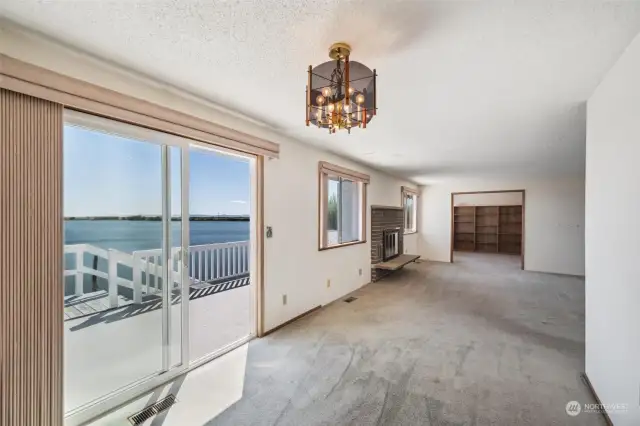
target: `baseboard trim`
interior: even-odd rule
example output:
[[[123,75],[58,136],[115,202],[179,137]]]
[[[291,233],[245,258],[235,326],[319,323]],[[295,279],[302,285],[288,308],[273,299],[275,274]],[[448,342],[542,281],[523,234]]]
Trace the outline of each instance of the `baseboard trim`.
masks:
[[[525,268],[524,271],[526,272],[543,273],[551,275],[554,275],[566,277],[571,277],[585,279],[585,275],[565,273],[559,272],[548,271],[529,269]]]
[[[322,305],[319,305],[315,307],[289,320],[263,333],[262,337],[264,337],[290,324],[314,312],[322,307]]]
[[[581,373],[580,377],[596,401],[599,406],[602,406],[602,403],[595,390],[586,373]],[[614,426],[614,425],[605,409],[601,411],[601,412],[608,426]]]

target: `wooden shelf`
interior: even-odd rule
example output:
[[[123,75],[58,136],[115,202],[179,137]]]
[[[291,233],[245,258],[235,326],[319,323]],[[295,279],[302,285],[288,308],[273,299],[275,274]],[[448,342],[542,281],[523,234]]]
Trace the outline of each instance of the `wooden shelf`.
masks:
[[[454,206],[454,251],[475,251],[514,254],[520,254],[522,249],[522,223],[523,215],[522,206]]]

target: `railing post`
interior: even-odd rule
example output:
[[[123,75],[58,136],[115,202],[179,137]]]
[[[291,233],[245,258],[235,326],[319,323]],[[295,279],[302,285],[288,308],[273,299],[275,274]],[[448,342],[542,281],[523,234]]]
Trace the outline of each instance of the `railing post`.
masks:
[[[232,269],[231,267],[232,273],[231,271],[232,276],[233,276],[237,275],[238,271],[237,267],[238,255],[238,247],[236,246],[232,246],[231,249]]]
[[[179,255],[177,263],[177,274],[178,272],[177,288],[181,288],[184,284],[183,275],[184,265],[183,260],[183,256],[185,256],[185,252],[181,249],[178,250]],[[188,276],[187,279],[188,281]]]
[[[222,255],[222,274],[225,278],[228,274],[228,252],[227,254],[228,249],[229,248],[225,247],[221,249]]]
[[[207,247],[203,252],[205,271],[204,276],[204,281],[207,281],[211,279],[209,274],[210,270],[210,261],[209,263],[210,257],[210,251]]]
[[[133,293],[134,303],[142,303],[142,270],[140,265],[141,261],[140,256],[134,253],[133,258]],[[149,278],[147,275],[147,281]]]
[[[191,249],[189,254],[190,258],[191,266],[189,270],[189,276],[194,280],[192,281],[196,282],[196,275],[195,264],[196,252],[192,252]]]
[[[163,256],[157,255],[152,257],[154,266],[153,269],[154,278],[154,282],[153,293],[157,293],[160,289],[160,281],[162,277],[162,269],[159,267],[161,258]],[[147,294],[150,294],[148,289],[148,285],[150,281],[147,275]],[[162,286],[167,285],[163,281]],[[150,258],[147,258],[147,262],[148,260]]]
[[[84,251],[79,248],[76,252],[76,260],[75,258],[76,265],[75,288],[75,295],[80,297],[83,293],[83,280],[84,276],[83,269],[84,268],[83,261],[83,257]]]
[[[249,272],[249,246],[250,245],[246,244],[243,247],[243,254],[244,252],[243,259],[243,273],[245,273]]]
[[[216,279],[219,279],[221,276],[221,263],[222,265],[221,256],[221,250],[220,248],[216,248],[215,250],[216,254]]]
[[[118,307],[118,284],[117,267],[118,263],[117,258],[115,254],[111,248],[108,252],[108,287],[109,307],[114,308]]]

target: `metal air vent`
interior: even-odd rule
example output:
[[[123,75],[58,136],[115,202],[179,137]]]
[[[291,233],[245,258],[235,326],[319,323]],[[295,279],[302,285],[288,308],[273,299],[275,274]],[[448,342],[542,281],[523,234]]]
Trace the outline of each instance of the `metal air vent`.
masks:
[[[149,419],[163,411],[169,408],[177,402],[175,395],[169,395],[161,400],[147,407],[141,411],[127,418],[133,426],[140,425]]]

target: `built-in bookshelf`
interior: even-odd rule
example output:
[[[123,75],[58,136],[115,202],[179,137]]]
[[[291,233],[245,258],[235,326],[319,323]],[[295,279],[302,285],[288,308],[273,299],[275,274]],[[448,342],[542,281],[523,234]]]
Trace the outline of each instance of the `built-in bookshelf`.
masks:
[[[523,215],[522,206],[499,206],[499,226],[498,233],[499,253],[517,254],[520,255],[522,251],[522,243]]]
[[[515,254],[521,254],[522,248],[522,206],[454,206],[454,251],[470,251]]]
[[[475,213],[475,206],[464,207],[455,207],[454,216],[454,250],[463,251],[475,251],[475,222],[476,218]]]

